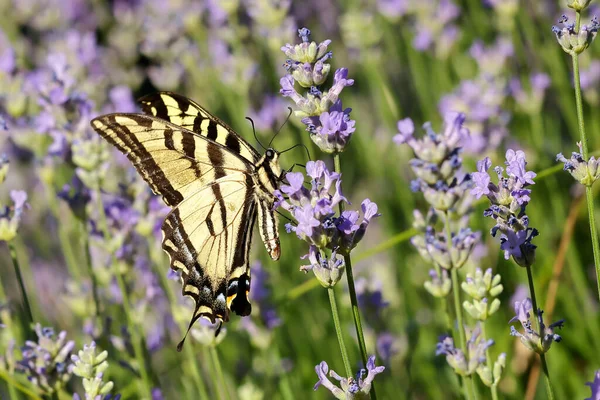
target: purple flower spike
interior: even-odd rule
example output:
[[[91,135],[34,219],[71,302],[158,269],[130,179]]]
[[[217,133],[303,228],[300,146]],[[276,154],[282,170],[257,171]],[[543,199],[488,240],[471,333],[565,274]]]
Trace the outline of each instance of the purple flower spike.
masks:
[[[351,377],[343,378],[333,370],[329,371],[328,364],[323,361],[314,368],[320,380],[315,384],[314,389],[315,390],[322,386],[329,390],[339,400],[358,398],[367,398],[372,386],[375,376],[383,372],[385,367],[375,365],[375,356],[369,356],[367,363],[367,369],[359,371],[356,378]],[[330,376],[340,383],[340,387],[335,386],[327,377],[328,371]],[[362,377],[366,371],[367,376],[363,379]]]
[[[326,248],[343,254],[353,249],[363,237],[370,221],[379,215],[376,204],[367,199],[362,203],[363,218],[359,225],[359,215],[357,211],[348,210],[336,217],[336,210],[340,202],[348,202],[341,191],[341,178],[339,174],[329,170],[323,161],[309,161],[306,166],[307,175],[310,179],[310,188],[304,186],[304,176],[300,173],[287,173],[286,178],[289,184],[281,186],[281,192],[289,197],[285,199],[280,193],[276,205],[291,213],[296,220],[297,224],[286,224],[286,231],[293,232],[301,239],[322,250]]]
[[[525,154],[522,150],[515,151],[509,148],[506,152],[506,161],[505,163],[507,166],[506,170],[509,175],[517,178],[522,185],[528,184],[533,186],[534,182],[533,179],[537,175],[531,171],[526,171],[525,168],[527,163],[525,159]]]
[[[535,252],[536,246],[532,244],[532,239],[538,235],[538,230],[529,227],[529,219],[526,213],[526,207],[531,199],[531,190],[526,187],[534,184],[535,173],[531,171],[526,171],[525,152],[510,150],[506,151],[506,172],[508,177],[504,176],[504,169],[498,165],[494,169],[498,177],[498,184],[493,184],[487,172],[490,166],[489,159],[480,160],[477,165],[478,171],[472,175],[476,186],[471,192],[478,197],[485,195],[490,201],[491,207],[484,211],[484,215],[492,218],[497,222],[490,232],[495,238],[500,231],[501,248],[504,252],[506,260],[512,256],[519,266],[531,266],[535,259]]]
[[[541,354],[546,353],[550,348],[552,343],[561,341],[562,337],[554,332],[555,328],[562,328],[565,321],[561,320],[546,326],[542,318],[543,310],[533,310],[539,326],[539,330],[533,329],[532,314],[532,300],[528,298],[521,302],[515,302],[515,311],[516,315],[508,323],[519,321],[523,329],[523,333],[519,332],[514,326],[511,326],[510,334],[519,338],[524,345],[531,350]]]

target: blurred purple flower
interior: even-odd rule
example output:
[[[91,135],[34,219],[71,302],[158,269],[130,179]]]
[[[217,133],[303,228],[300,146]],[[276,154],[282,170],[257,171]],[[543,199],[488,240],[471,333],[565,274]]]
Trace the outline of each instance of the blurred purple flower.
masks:
[[[359,306],[362,310],[364,316],[366,316],[374,321],[381,318],[383,310],[389,306],[389,302],[384,299],[382,289],[382,285],[380,281],[375,281],[369,282],[365,277],[360,277],[355,280],[356,292]]]
[[[479,68],[479,72],[483,74],[488,74],[492,76],[497,76],[501,74],[506,65],[508,60],[514,56],[514,50],[512,42],[504,38],[499,38],[494,44],[487,46],[480,40],[475,41],[470,50],[470,55],[477,61]]]
[[[274,130],[278,128],[281,123],[283,123],[285,116],[284,112],[286,109],[286,103],[280,96],[270,95],[265,95],[262,107],[258,110],[250,110],[249,113],[255,124],[257,130],[264,131]]]
[[[264,268],[260,262],[255,262],[251,267],[252,285],[252,289],[250,293],[250,301],[257,303],[260,318],[266,328],[270,330],[280,325],[282,322],[277,313],[271,300],[271,292],[267,285],[269,280],[269,272]]]
[[[591,397],[583,400],[600,400],[600,370],[597,370],[594,376],[594,381],[592,382],[587,382],[586,385],[590,387],[591,391]]]
[[[384,363],[389,363],[392,357],[400,352],[399,339],[392,334],[388,332],[383,332],[377,336],[377,340],[376,344],[377,352],[382,359]]]
[[[16,67],[16,58],[14,50],[11,44],[5,34],[1,29],[0,31],[0,71],[8,74],[12,73]]]
[[[597,84],[600,80],[600,60],[592,60],[587,68],[582,68],[580,72],[580,80],[581,88],[584,92],[593,89],[597,89]]]
[[[508,133],[507,126],[510,119],[510,114],[502,108],[506,97],[506,91],[504,79],[499,79],[488,76],[480,76],[473,80],[464,80],[453,92],[442,97],[438,105],[438,109],[443,114],[450,112],[469,112],[469,121],[466,127],[470,130],[470,139],[461,144],[465,152],[473,155],[495,150]]]
[[[491,165],[489,158],[482,159],[477,163],[478,172],[474,173],[475,188],[470,192],[478,198],[484,195],[491,201],[491,207],[484,211],[484,215],[496,219],[496,225],[491,229],[491,233],[494,238],[499,230],[500,234],[501,247],[507,260],[511,257],[523,267],[532,265],[535,259],[535,252],[536,246],[531,243],[532,239],[538,235],[538,230],[529,227],[529,219],[526,214],[526,207],[530,200],[531,190],[526,188],[534,183],[535,172],[526,171],[526,163],[524,151],[508,149],[506,153],[506,172],[508,177],[503,176],[504,169],[498,165],[494,170],[498,177],[498,185],[491,183],[491,178],[487,172]]]
[[[113,110],[120,112],[127,113],[131,113],[136,111],[138,107],[136,106],[131,89],[129,87],[120,85],[122,86],[116,86],[110,89],[109,94],[109,99],[112,104]]]
[[[51,394],[57,392],[66,385],[71,376],[70,359],[75,343],[66,339],[67,335],[66,331],[61,331],[57,336],[52,328],[44,328],[38,323],[33,327],[38,338],[37,342],[27,340],[21,350],[22,354],[22,359],[17,362],[17,371],[26,374],[29,381],[40,389],[44,394]]]

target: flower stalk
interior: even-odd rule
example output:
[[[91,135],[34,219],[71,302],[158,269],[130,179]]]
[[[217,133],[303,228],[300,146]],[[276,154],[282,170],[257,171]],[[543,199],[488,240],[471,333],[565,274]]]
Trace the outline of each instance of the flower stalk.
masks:
[[[10,254],[21,294],[23,300],[23,304],[25,312],[28,322],[26,331],[30,326],[32,326],[34,320],[29,300],[25,286],[16,250],[12,241],[7,242],[9,249]]]
[[[578,124],[578,128],[580,136],[582,156],[584,160],[587,160],[589,155],[588,146],[588,140],[585,127],[583,112],[579,59],[579,53],[575,52],[571,54],[572,60],[575,91],[575,96]],[[592,191],[591,185],[586,185],[586,199],[589,217],[590,233],[592,244],[597,285],[598,295],[600,299],[600,246],[598,240],[597,226],[595,220],[595,214],[594,197]],[[581,23],[581,11],[576,11],[575,31],[579,32]]]
[[[531,270],[531,266],[527,266],[526,270],[527,270],[528,281],[530,293],[534,314],[536,317],[537,325],[540,336],[543,336],[544,334],[542,327],[537,317],[539,310],[537,303],[532,273]],[[539,353],[541,366],[544,373],[544,377],[548,398],[548,399],[553,400],[554,398],[554,393],[550,378],[549,372],[547,364],[545,357],[545,353]]]
[[[327,288],[332,314],[332,316],[339,344],[342,358],[344,366],[346,372],[346,376],[351,376],[352,372],[346,347],[344,342],[339,316],[337,305],[335,297],[335,293],[333,287]]]
[[[354,280],[351,257],[349,252],[344,252],[344,257],[346,274],[353,318],[357,335],[362,360],[364,365],[366,365],[368,358],[365,340],[362,325],[360,313]],[[339,152],[334,155],[334,171],[339,174],[341,174],[341,165]],[[370,393],[373,400],[377,399],[376,393],[374,384],[372,385]],[[338,204],[340,215],[345,211],[344,202],[340,202]]]

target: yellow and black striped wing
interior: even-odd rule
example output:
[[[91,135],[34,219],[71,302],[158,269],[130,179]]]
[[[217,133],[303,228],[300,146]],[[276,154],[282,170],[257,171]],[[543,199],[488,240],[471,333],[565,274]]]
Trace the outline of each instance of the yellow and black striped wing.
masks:
[[[156,194],[160,194],[167,205],[174,207],[204,186],[228,174],[252,171],[254,166],[221,145],[186,129],[154,117],[137,114],[110,114],[93,119],[90,124],[97,132],[129,158],[140,174]]]
[[[225,147],[205,137],[152,116],[133,114],[112,114],[96,118],[90,122],[96,131],[127,156],[155,193],[162,195],[167,205],[174,207],[163,223],[163,249],[169,254],[171,268],[182,273],[183,294],[191,296],[197,304],[190,326],[200,317],[204,316],[214,322],[218,320],[228,321],[230,309],[241,315],[248,315],[252,309],[247,297],[250,283],[248,256],[253,226],[257,216],[256,188],[252,176],[256,174],[255,167]]]
[[[172,92],[159,92],[142,97],[138,100],[141,105],[143,112],[192,131],[208,138],[226,147],[232,152],[239,155],[254,165],[259,160],[260,156],[252,146],[247,142],[225,123],[198,104],[190,99]]]
[[[253,228],[257,213],[257,203],[254,196],[251,176],[243,171],[225,176],[206,186],[182,201],[166,218],[162,226],[163,236],[163,248],[170,256],[172,269],[180,272],[183,286],[182,292],[195,300],[195,309],[190,326],[200,317],[208,318],[213,322],[229,320],[229,309],[242,316],[250,314],[251,306],[247,297],[250,286],[249,265],[249,253]]]

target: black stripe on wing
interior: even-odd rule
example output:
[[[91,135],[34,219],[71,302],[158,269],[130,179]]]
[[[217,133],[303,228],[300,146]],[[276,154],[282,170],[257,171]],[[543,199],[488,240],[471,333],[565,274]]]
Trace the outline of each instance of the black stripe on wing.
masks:
[[[259,160],[260,156],[256,150],[245,140],[223,121],[209,112],[201,106],[192,100],[178,94],[170,92],[159,92],[144,96],[138,100],[144,113],[164,120],[187,129],[204,136],[223,145],[236,154],[243,157],[248,161],[255,163]]]

